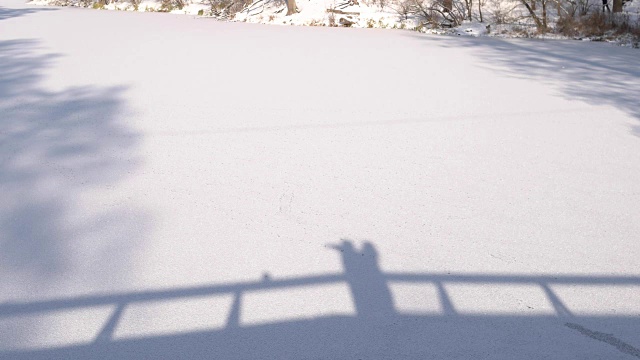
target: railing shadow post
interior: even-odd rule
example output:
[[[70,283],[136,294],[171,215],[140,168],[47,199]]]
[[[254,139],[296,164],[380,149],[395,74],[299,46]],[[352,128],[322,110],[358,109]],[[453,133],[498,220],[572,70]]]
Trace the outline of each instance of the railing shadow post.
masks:
[[[126,305],[125,303],[119,303],[116,307],[111,315],[101,330],[96,337],[94,341],[95,344],[103,343],[107,343],[113,340],[113,336],[123,312]]]
[[[546,283],[540,281],[539,285],[541,286],[552,305],[556,313],[560,317],[573,317],[573,314],[571,312],[562,301],[552,290]]]
[[[239,290],[234,293],[234,297],[231,309],[229,315],[227,319],[226,326],[227,329],[238,328],[240,325],[240,314],[241,300],[242,292]]]
[[[436,281],[435,283],[438,293],[440,303],[442,307],[443,315],[447,316],[456,315],[457,313],[453,304],[444,286],[441,281]]]

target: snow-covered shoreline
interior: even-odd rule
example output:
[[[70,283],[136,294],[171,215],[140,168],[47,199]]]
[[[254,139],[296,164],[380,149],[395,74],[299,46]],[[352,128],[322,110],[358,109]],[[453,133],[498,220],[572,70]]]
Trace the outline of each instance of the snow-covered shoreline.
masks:
[[[351,0],[336,1],[332,0],[302,0],[297,2],[298,12],[287,16],[287,9],[284,0],[255,0],[234,14],[222,13],[214,14],[211,5],[205,0],[196,0],[187,2],[180,8],[166,7],[166,0],[145,0],[136,4],[126,1],[111,1],[107,3],[82,3],[77,0],[31,0],[31,4],[40,5],[92,7],[98,9],[121,11],[163,12],[229,21],[279,25],[345,27],[413,30],[424,33],[464,36],[484,36],[514,38],[527,38],[593,41],[605,41],[631,47],[638,41],[624,35],[596,36],[567,36],[551,32],[537,34],[532,27],[532,23],[527,21],[514,24],[497,24],[489,20],[481,22],[464,20],[459,26],[448,28],[425,26],[419,16],[413,15],[403,16],[392,6],[381,7]],[[625,14],[630,17],[630,21],[640,23],[640,0],[625,6]],[[494,5],[494,9],[486,9],[485,18],[491,19],[492,13],[501,11],[502,5]]]

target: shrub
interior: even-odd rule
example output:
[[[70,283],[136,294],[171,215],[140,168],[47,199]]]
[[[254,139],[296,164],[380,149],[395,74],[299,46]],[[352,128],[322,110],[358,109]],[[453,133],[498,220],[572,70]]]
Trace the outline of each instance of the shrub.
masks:
[[[157,10],[160,12],[169,12],[173,10],[173,4],[172,0],[162,0],[160,8]]]
[[[609,38],[617,38],[625,42],[628,40],[632,46],[640,40],[640,20],[632,22],[628,14],[609,14],[601,12],[599,9],[582,16],[578,15],[574,16],[567,14],[559,18],[556,24],[556,32],[569,37],[587,37],[593,40],[603,40]]]
[[[104,1],[100,0],[100,1],[95,2],[92,4],[92,8],[95,9],[104,9],[105,5]]]

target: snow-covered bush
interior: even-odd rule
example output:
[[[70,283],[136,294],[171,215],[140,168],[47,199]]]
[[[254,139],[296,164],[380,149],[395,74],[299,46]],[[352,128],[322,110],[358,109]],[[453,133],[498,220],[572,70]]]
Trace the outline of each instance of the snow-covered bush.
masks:
[[[423,21],[425,23],[435,27],[446,26],[458,26],[464,21],[466,13],[463,2],[459,0],[412,0],[412,4],[414,8],[414,13],[420,17]]]
[[[207,2],[210,7],[209,11],[211,16],[223,18],[228,18],[232,17],[238,12],[242,10],[252,2],[248,0],[207,0]]]
[[[157,10],[160,12],[170,12],[174,10],[175,9],[181,9],[182,7],[180,6],[181,0],[162,0],[160,6],[161,7]]]
[[[599,6],[592,6],[587,8],[587,13],[583,15],[582,11],[570,12],[561,13],[556,23],[555,31],[565,36],[575,38],[590,38],[596,40],[604,40],[625,37],[635,48],[640,40],[640,17],[627,13],[617,13],[603,12]]]

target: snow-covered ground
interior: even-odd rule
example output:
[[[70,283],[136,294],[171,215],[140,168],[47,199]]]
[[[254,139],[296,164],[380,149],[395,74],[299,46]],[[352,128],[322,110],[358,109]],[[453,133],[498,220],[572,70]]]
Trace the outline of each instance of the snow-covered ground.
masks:
[[[0,0],[0,359],[325,358],[504,358],[621,359],[639,357],[640,345],[640,61],[637,49],[578,42],[430,36],[411,32],[230,23],[175,15],[28,6],[17,0]]]

